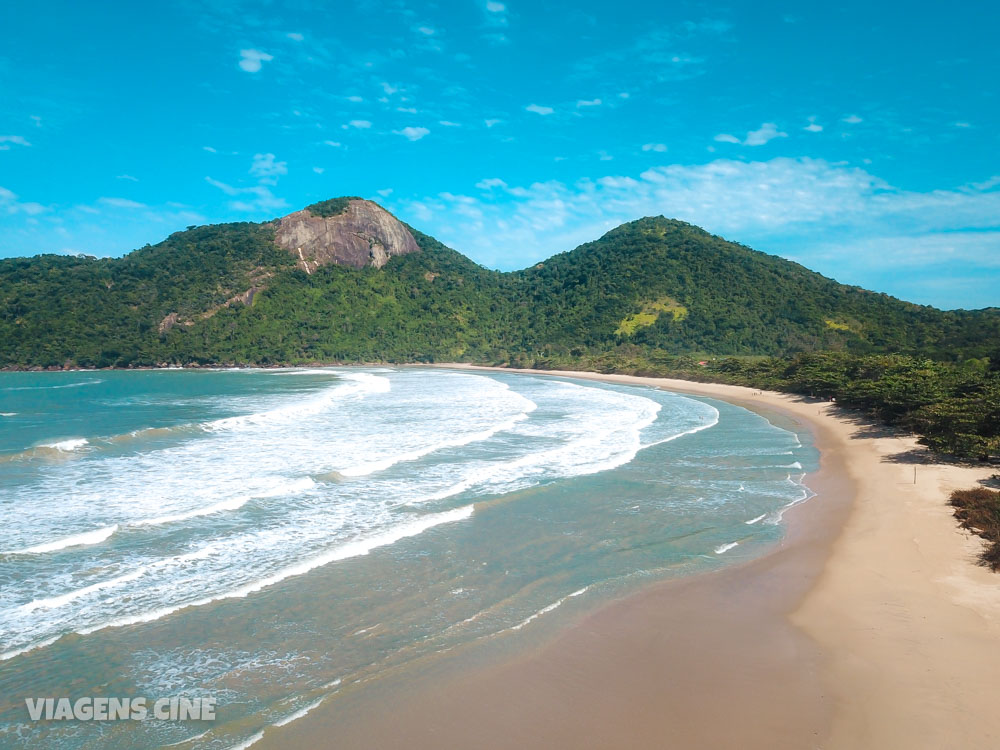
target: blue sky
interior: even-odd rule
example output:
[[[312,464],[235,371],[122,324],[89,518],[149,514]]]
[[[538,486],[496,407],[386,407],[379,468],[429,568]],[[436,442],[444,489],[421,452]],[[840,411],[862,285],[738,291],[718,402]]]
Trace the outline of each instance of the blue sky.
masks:
[[[942,308],[1000,306],[1000,136],[997,126],[1000,10],[982,1],[940,5],[894,2],[573,3],[472,0],[449,2],[110,2],[3,3],[0,9],[0,257],[62,251],[115,256],[192,224],[274,218],[329,196],[358,195],[375,199],[406,221],[492,268],[519,268],[594,238],[623,221],[657,213],[690,221],[735,241],[790,258],[840,280]]]

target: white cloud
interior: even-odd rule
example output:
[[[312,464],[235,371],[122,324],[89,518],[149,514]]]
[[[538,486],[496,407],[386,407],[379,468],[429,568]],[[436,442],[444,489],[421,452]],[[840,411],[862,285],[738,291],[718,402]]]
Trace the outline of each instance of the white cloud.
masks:
[[[660,143],[647,143],[642,146],[643,151],[663,152],[667,152],[667,145]]]
[[[421,139],[430,133],[430,130],[424,127],[417,127],[409,126],[399,130],[392,131],[397,134],[405,137],[411,141],[416,141]]]
[[[630,177],[607,176],[597,179],[596,182],[600,186],[613,189],[633,189],[640,185],[638,181]]]
[[[959,128],[972,128],[971,123],[962,121],[957,122],[953,122],[953,126]]]
[[[602,100],[600,98],[596,98],[592,100],[577,100],[577,107],[588,107],[599,106],[602,104]]]
[[[748,132],[746,139],[744,141],[744,145],[753,146],[763,145],[776,138],[787,137],[787,133],[779,131],[775,123],[765,123],[757,130]]]
[[[294,41],[300,42],[303,41],[304,37],[303,33],[293,32],[286,33],[286,37]]]
[[[351,120],[347,125],[356,129],[368,129],[372,127],[372,122],[365,120]]]
[[[98,202],[104,205],[116,208],[136,209],[148,207],[145,204],[129,199],[117,197],[102,197],[97,200]]]
[[[35,202],[22,202],[18,200],[17,194],[3,187],[0,187],[0,209],[10,214],[23,213],[29,216],[34,216],[47,210],[45,206]]]
[[[437,123],[445,127],[460,127],[461,125],[460,123],[446,120],[441,120]]]
[[[209,177],[205,178],[208,183],[221,190],[227,195],[238,199],[228,203],[231,210],[252,213],[272,212],[277,209],[284,209],[287,205],[285,200],[274,195],[270,186],[276,185],[280,177],[288,173],[287,162],[278,161],[273,153],[257,153],[253,157],[249,173],[258,179],[258,185],[243,187],[236,187]],[[319,174],[323,173],[323,168],[314,167],[313,171]]]
[[[803,129],[809,132],[822,132],[824,128],[820,125],[813,122],[804,127]]]
[[[440,199],[447,201],[451,204],[452,211],[461,216],[477,221],[483,218],[483,211],[480,207],[477,199],[471,196],[461,195],[456,195],[449,192],[444,192],[439,194]]]
[[[400,88],[392,85],[387,82],[381,82],[381,86],[386,95],[391,95],[396,93],[400,91]]]
[[[622,92],[618,94],[619,98],[625,99],[629,99],[631,95],[627,92]]]
[[[261,70],[263,62],[269,62],[273,60],[273,56],[267,53],[254,49],[245,49],[240,51],[241,58],[239,62],[239,67],[246,72],[255,73]]]
[[[726,133],[715,135],[714,140],[719,142],[746,145],[747,146],[758,146],[763,145],[776,138],[787,137],[787,133],[779,131],[775,123],[763,123],[759,129],[748,132],[743,140],[731,134]]]
[[[486,20],[488,24],[495,27],[507,25],[507,5],[496,0],[486,0],[485,9],[486,7]],[[494,41],[506,41],[506,38],[501,38]]]
[[[211,153],[217,153],[217,151],[214,147],[208,146],[202,146],[203,150],[204,150]]]
[[[895,267],[899,270],[915,265],[960,264],[966,267],[975,266],[1000,269],[1000,231],[978,231],[958,232],[933,232],[919,236],[893,234],[843,242],[825,242],[811,248],[813,256],[835,259],[842,254],[859,257],[870,256],[871,265]]]
[[[286,208],[288,203],[283,199],[275,197],[269,188],[264,185],[245,187],[235,187],[207,176],[205,181],[222,191],[228,196],[251,196],[251,200],[237,200],[229,203],[230,208],[237,211],[256,212],[271,211]]]
[[[863,122],[862,118],[854,114],[843,117],[842,122],[849,124],[857,124]]]
[[[347,100],[354,103],[358,103],[363,102],[363,97],[355,95],[351,95],[346,97]]]
[[[387,197],[393,193],[393,189],[389,188],[381,189],[376,191],[378,195],[382,196],[383,198]]]
[[[247,190],[246,188],[237,188],[207,176],[206,175],[205,181],[209,184],[221,190],[228,195],[234,196]]]
[[[134,182],[139,182],[139,179],[133,176],[126,174],[122,174],[115,177],[117,178],[115,179],[131,181]]]
[[[500,119],[485,119],[484,122],[487,128],[491,128],[498,124],[502,122]]]
[[[428,36],[432,36],[436,34],[436,30],[434,28],[427,26],[420,26],[415,30],[419,33]]]
[[[550,107],[534,104],[525,107],[526,111],[532,112],[543,116],[552,114],[554,111],[554,109]]]
[[[325,170],[324,168],[315,166],[311,169],[317,174],[323,174]]]
[[[4,135],[0,137],[0,150],[9,150],[11,144],[23,146],[27,147],[32,145],[23,136],[17,135]]]
[[[341,147],[342,144],[340,142],[331,140],[326,140],[323,144],[333,147]]]
[[[490,190],[495,187],[506,188],[507,184],[504,180],[497,178],[486,178],[476,183],[475,187],[476,187],[482,190]]]
[[[29,117],[34,123],[36,127],[42,127],[42,118],[37,115],[30,115]]]
[[[878,286],[878,280],[865,274],[875,267],[890,269],[907,257],[907,242],[923,250],[913,258],[916,265],[947,262],[950,256],[993,266],[1000,264],[1000,234],[995,228],[1000,209],[1000,181],[927,192],[901,191],[866,170],[815,159],[780,158],[750,162],[721,159],[698,165],[671,165],[649,169],[638,175],[613,175],[566,184],[555,180],[514,187],[492,178],[478,182],[476,187],[489,192],[480,199],[442,195],[402,203],[401,214],[434,224],[425,229],[486,265],[524,266],[594,238],[620,223],[644,216],[663,215],[687,221],[766,251],[780,250],[809,266],[840,276],[843,281]],[[883,257],[871,248],[894,247]]]
[[[417,109],[413,107],[397,107],[397,111],[410,114],[417,114]]]
[[[287,162],[277,162],[274,153],[268,153],[264,154],[256,153],[253,158],[249,173],[255,176],[264,184],[276,184],[277,178],[288,173]]]
[[[987,191],[992,189],[995,187],[1000,186],[1000,175],[995,175],[982,182],[971,183],[967,188],[976,191]]]

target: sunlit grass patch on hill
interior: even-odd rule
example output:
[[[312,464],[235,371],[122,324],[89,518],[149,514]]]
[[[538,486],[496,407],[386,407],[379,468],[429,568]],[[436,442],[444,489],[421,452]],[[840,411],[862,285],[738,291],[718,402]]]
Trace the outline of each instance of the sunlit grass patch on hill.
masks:
[[[683,320],[687,315],[688,309],[670,297],[662,297],[654,301],[645,303],[640,312],[628,316],[621,321],[615,333],[620,336],[631,336],[636,330],[653,325],[658,319],[661,313],[671,313],[675,321]]]
[[[850,324],[839,321],[830,319],[825,319],[825,323],[827,327],[834,330],[843,331],[849,331],[854,330]]]

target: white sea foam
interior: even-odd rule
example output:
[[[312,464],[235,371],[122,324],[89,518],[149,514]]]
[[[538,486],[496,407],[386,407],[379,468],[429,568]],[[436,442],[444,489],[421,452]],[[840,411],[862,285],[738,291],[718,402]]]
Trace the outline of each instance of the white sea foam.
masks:
[[[106,589],[114,588],[136,580],[152,572],[197,560],[205,559],[218,551],[218,546],[210,544],[198,550],[173,557],[164,558],[125,574],[76,589],[60,595],[34,600],[19,607],[19,611],[30,612],[40,609],[55,609],[67,605],[76,600]]]
[[[271,372],[268,374],[279,375],[338,375],[337,371],[333,369],[310,368],[306,369],[284,370]]]
[[[556,447],[528,453],[508,461],[475,465],[457,482],[414,499],[413,503],[436,502],[476,488],[480,493],[502,493],[533,485],[540,480],[581,476],[610,470],[629,463],[643,447],[640,438],[641,432],[655,421],[661,408],[660,404],[647,398],[609,390],[559,383],[570,396],[562,408],[574,409],[559,422],[525,431],[525,435],[532,437],[543,436],[556,442]]]
[[[41,649],[53,644],[61,638],[63,634],[59,634],[39,641],[34,642],[18,648],[9,650],[5,652],[0,652],[0,661],[5,661],[37,649]]]
[[[360,477],[369,475],[379,471],[383,471],[399,463],[416,460],[446,449],[460,447],[487,440],[499,433],[511,430],[520,422],[526,420],[528,416],[538,405],[526,399],[525,411],[513,417],[486,429],[444,440],[400,454],[376,461],[371,461],[340,469],[338,473],[344,477]]]
[[[175,746],[188,743],[201,738],[209,734],[210,730],[206,730],[198,734],[172,743],[160,746],[164,748]]]
[[[752,519],[745,521],[745,525],[751,525],[756,524],[767,517],[766,513],[758,516]]]
[[[279,570],[272,574],[229,590],[224,590],[193,601],[181,601],[171,605],[95,622],[84,627],[73,627],[73,632],[83,636],[107,628],[119,627],[154,621],[189,607],[197,607],[225,599],[242,598],[292,577],[301,575],[323,565],[367,554],[374,550],[420,534],[436,526],[468,519],[475,512],[472,504],[448,511],[424,515],[388,530],[336,546],[325,552]],[[35,617],[38,610],[57,609],[105,589],[113,588],[155,572],[174,568],[181,564],[208,557],[222,550],[216,545],[209,546],[184,555],[161,559],[141,570],[64,594],[28,604],[21,611]],[[0,662],[53,643],[61,634],[49,637],[0,653]],[[76,624],[72,619],[64,621]]]
[[[508,631],[516,631],[523,628],[540,617],[558,608],[566,601],[571,598],[578,597],[587,591],[590,587],[586,586],[567,595],[539,610],[528,617],[519,623],[509,628]]]
[[[73,388],[98,384],[104,382],[101,378],[95,380],[67,384],[51,385],[25,386],[8,387],[1,390],[13,391],[32,390],[47,390]]]
[[[0,416],[5,417],[9,417],[14,416],[18,413],[14,412],[0,412]]]
[[[201,606],[217,601],[235,598],[242,598],[292,577],[301,575],[323,565],[367,554],[377,548],[390,545],[409,537],[415,536],[435,526],[470,518],[474,511],[474,506],[470,504],[450,511],[425,515],[408,523],[375,535],[344,544],[326,552],[280,570],[273,574],[236,588],[196,600],[116,619],[76,630],[77,634],[86,635],[106,628],[126,626],[157,620],[185,608]]]
[[[714,427],[718,424],[720,417],[719,411],[710,405],[704,404],[712,410],[713,416],[705,423],[683,431],[665,438],[643,445],[643,449],[673,441],[685,436],[697,433],[710,428]]]
[[[35,600],[20,607],[21,611],[30,612],[40,609],[50,609],[63,606],[77,599],[107,588],[112,588],[137,579],[146,573],[147,568],[141,568],[130,573],[108,580],[89,585],[58,596]]]
[[[771,525],[776,525],[781,522],[786,511],[816,496],[814,492],[805,485],[800,482],[796,483],[801,489],[801,493],[800,497],[794,499],[776,511],[766,522]]]
[[[18,551],[14,554],[40,554],[60,550],[71,547],[98,544],[104,541],[117,531],[119,527],[115,524],[110,526],[61,538],[53,541],[35,545]]]
[[[264,731],[262,730],[228,749],[230,750],[245,750],[258,742],[264,735]]]
[[[730,542],[732,543],[723,544],[716,547],[714,551],[716,555],[721,555],[734,548],[738,546],[740,542]]]
[[[298,719],[303,717],[323,703],[324,699],[321,698],[299,710],[279,720],[274,722],[273,727],[279,727],[284,726]]]
[[[225,511],[237,510],[251,500],[273,498],[307,491],[317,486],[311,478],[305,477],[280,484],[268,490],[262,490],[237,496],[203,507],[175,514],[167,515],[130,522],[130,526],[146,526],[168,524]]]
[[[305,397],[295,403],[283,405],[266,411],[215,420],[206,423],[202,426],[209,431],[234,430],[251,426],[264,426],[291,422],[321,413],[327,410],[333,405],[353,396],[361,396],[388,392],[392,386],[387,378],[362,373],[341,374],[337,384],[324,390],[317,395]]]
[[[89,441],[85,438],[74,438],[48,443],[43,443],[38,446],[40,448],[48,448],[64,452],[69,452],[77,450],[89,444]]]

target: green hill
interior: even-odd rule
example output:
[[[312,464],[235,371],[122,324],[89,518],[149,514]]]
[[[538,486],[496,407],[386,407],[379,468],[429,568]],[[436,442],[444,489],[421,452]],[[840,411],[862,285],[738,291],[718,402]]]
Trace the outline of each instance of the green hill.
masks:
[[[430,237],[404,226],[369,201],[341,199],[316,205],[336,204],[337,211],[302,211],[276,222],[195,227],[115,260],[47,255],[0,261],[0,367],[122,367],[162,364],[441,361],[530,362],[537,358],[564,358],[625,350],[651,353],[785,356],[819,350],[910,353],[946,360],[990,356],[1000,340],[1000,314],[996,311],[942,311],[837,283],[797,264],[723,240],[682,222],[655,217],[624,224],[601,238],[519,272],[504,273],[487,270]],[[327,248],[290,247],[303,234],[286,223],[293,217],[306,228],[325,221],[314,235],[347,220],[353,205],[352,243],[360,221],[374,221],[368,245],[381,248],[382,233],[410,232],[420,252],[383,253],[384,266],[355,267],[313,260]],[[278,228],[293,238],[280,248],[274,237]]]
[[[1000,334],[999,311],[944,311],[903,302],[889,296],[837,283],[800,265],[722,239],[683,222],[656,217],[634,221],[614,229],[599,239],[515,275],[531,288],[535,328],[542,340],[569,346],[582,342],[601,349],[625,341],[646,348],[658,348],[673,352],[774,355],[828,349],[862,352],[887,351],[949,355],[984,356],[989,353],[988,339]]]

